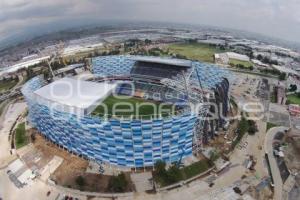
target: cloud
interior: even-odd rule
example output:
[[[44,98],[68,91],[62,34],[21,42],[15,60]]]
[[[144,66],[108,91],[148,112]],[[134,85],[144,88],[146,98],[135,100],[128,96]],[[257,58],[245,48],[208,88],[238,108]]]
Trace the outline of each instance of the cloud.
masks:
[[[49,29],[55,29],[60,28],[55,24],[62,26],[63,22],[67,25],[80,23],[83,24],[88,23],[92,18],[93,21],[110,20],[127,20],[152,21],[173,22],[210,25],[246,30],[296,41],[300,41],[300,1],[296,0],[197,0],[94,0],[63,0],[0,0],[0,41],[12,34],[19,33],[43,26],[50,25]]]

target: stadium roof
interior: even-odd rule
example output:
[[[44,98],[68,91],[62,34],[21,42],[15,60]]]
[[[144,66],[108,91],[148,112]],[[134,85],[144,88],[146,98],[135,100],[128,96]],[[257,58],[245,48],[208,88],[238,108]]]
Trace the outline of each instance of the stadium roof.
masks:
[[[116,84],[98,83],[69,78],[63,78],[58,80],[39,89],[34,92],[40,102],[45,103],[54,103],[54,105],[60,105],[65,106],[64,111],[68,111],[72,113],[76,113],[87,114],[91,112],[93,107],[95,107],[105,99],[113,90],[116,86]]]
[[[76,69],[84,66],[84,64],[82,63],[77,63],[79,64],[75,64],[69,65],[63,68],[61,68],[55,71],[54,73],[57,74],[68,72],[68,71]]]
[[[188,60],[179,59],[169,58],[151,57],[139,56],[134,56],[129,58],[131,59],[131,60],[143,62],[156,63],[171,65],[185,67],[191,67],[192,65],[192,61]]]

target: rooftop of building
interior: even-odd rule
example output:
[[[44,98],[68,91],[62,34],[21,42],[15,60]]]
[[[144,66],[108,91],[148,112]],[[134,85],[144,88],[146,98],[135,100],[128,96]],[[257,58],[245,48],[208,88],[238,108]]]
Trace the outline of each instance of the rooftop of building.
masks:
[[[141,56],[134,56],[130,58],[131,60],[143,62],[156,63],[169,65],[185,67],[189,67],[188,68],[192,66],[192,61],[188,60],[179,59],[169,58],[151,57]]]
[[[38,97],[48,101],[52,103],[56,103],[82,109],[88,108],[93,105],[98,103],[105,99],[116,86],[116,84],[109,84],[104,82],[98,83],[76,79],[68,78],[67,77],[55,81],[35,91],[34,94]]]

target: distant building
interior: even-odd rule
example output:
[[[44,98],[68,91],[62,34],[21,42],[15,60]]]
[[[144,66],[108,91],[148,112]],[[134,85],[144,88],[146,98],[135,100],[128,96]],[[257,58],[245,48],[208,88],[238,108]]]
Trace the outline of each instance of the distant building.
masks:
[[[281,72],[283,72],[287,74],[288,75],[295,75],[299,76],[299,73],[296,71],[292,69],[282,66],[276,65],[272,65],[273,68]]]
[[[229,58],[230,59],[234,59],[242,61],[250,61],[250,58],[248,56],[240,54],[233,52],[228,52],[226,53]]]
[[[0,76],[5,75],[3,74],[8,74],[17,72],[18,70],[27,68],[34,65],[39,64],[49,59],[51,57],[49,56],[46,56],[42,57],[35,59],[19,63],[7,68],[0,72]]]
[[[78,74],[77,71],[78,70],[83,68],[86,66],[82,63],[78,63],[80,64],[75,64],[69,65],[63,68],[57,69],[59,70],[54,71],[54,73],[56,76],[61,75],[62,77],[68,74]]]
[[[250,58],[248,56],[240,54],[233,52],[228,52],[226,53],[222,53],[216,54],[214,55],[215,61],[218,64],[222,64],[226,65],[229,64],[230,60],[231,59],[243,61],[250,61]]]
[[[215,59],[215,63],[220,64],[225,64],[225,65],[229,63],[229,59],[226,53],[222,53],[220,54],[216,54],[214,55]]]
[[[224,46],[226,43],[226,41],[221,39],[210,39],[206,40],[199,40],[196,42],[201,43],[208,44],[220,46]]]
[[[256,66],[265,68],[269,68],[269,65],[267,64],[262,63],[260,60],[252,59],[254,60],[251,60]]]

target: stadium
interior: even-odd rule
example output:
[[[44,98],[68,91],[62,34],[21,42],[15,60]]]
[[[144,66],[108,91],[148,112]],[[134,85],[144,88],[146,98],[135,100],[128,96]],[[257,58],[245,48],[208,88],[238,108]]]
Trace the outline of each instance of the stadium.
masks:
[[[48,82],[41,76],[35,77],[27,82],[22,88],[22,92],[28,104],[28,121],[34,127],[45,137],[60,147],[86,159],[117,166],[123,166],[133,168],[151,167],[159,160],[163,160],[167,163],[181,162],[181,160],[190,156],[212,137],[219,128],[223,127],[226,122],[221,116],[227,116],[229,109],[229,92],[230,86],[229,81],[230,73],[218,67],[208,64],[195,61],[167,58],[136,56],[105,56],[92,58],[90,69],[94,77],[84,80],[73,77],[66,77]],[[218,116],[211,120],[207,120],[213,115]],[[215,103],[216,108],[207,103]]]

